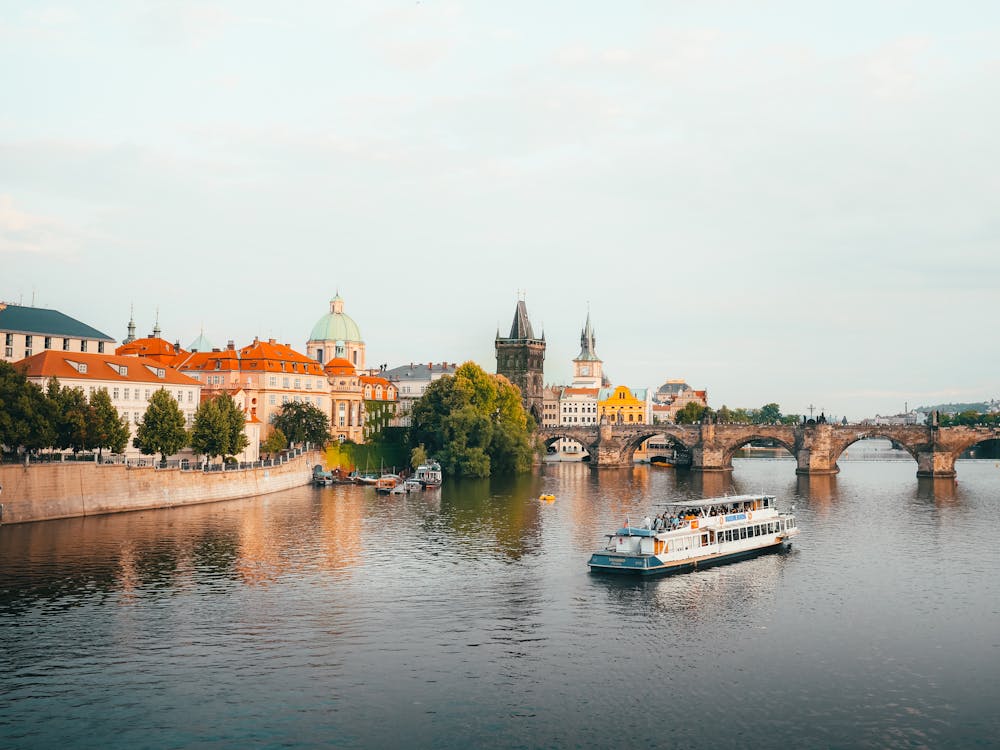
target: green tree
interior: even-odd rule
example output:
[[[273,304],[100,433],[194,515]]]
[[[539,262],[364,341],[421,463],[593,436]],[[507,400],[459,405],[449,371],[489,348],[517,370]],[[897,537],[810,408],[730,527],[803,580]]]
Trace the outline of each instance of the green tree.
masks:
[[[716,413],[718,423],[723,424],[727,424],[733,422],[733,412],[724,404]]]
[[[249,441],[245,433],[246,418],[242,410],[228,393],[224,393],[213,400],[219,401],[219,411],[222,418],[223,426],[228,438],[228,447],[224,455],[235,456],[243,451],[248,446]]]
[[[415,447],[411,450],[410,459],[411,467],[415,469],[419,466],[427,463],[428,455],[423,443]]]
[[[0,445],[12,449],[23,448],[30,451],[53,446],[55,442],[54,411],[52,403],[44,391],[37,385],[28,381],[24,371],[5,361],[0,361]]]
[[[298,443],[309,442],[319,445],[324,445],[329,439],[329,420],[324,412],[309,403],[291,401],[284,404],[281,409],[274,417],[272,421],[273,426],[283,432],[291,443]]]
[[[96,428],[96,416],[82,388],[78,387],[61,387],[56,379],[52,378],[49,383],[48,396],[52,400],[54,412],[55,447],[62,450],[71,449],[74,454],[82,450],[88,450],[96,446],[95,440],[99,437]]]
[[[144,455],[161,454],[161,462],[165,463],[167,456],[176,453],[188,443],[188,433],[185,427],[185,417],[171,394],[162,388],[153,393],[146,410],[139,424],[133,443]]]
[[[274,428],[268,437],[261,445],[261,451],[270,456],[283,450],[287,447],[288,443],[287,439],[282,429]]]
[[[765,405],[756,411],[753,421],[757,424],[774,424],[781,420],[781,416],[780,406],[774,402]]]
[[[675,422],[678,424],[694,424],[700,421],[706,409],[706,407],[694,401],[689,401],[679,410],[675,416]]]
[[[214,457],[227,455],[229,447],[229,435],[216,398],[210,398],[201,403],[195,413],[190,435],[190,446],[196,453],[203,454],[210,463]]]
[[[433,382],[413,407],[411,440],[439,460],[446,472],[461,476],[484,477],[494,473],[514,473],[530,470],[535,447],[530,436],[535,424],[523,408],[519,390],[503,376],[489,374],[471,361],[458,368],[453,376],[447,376]]]
[[[103,448],[107,447],[112,453],[123,453],[127,444],[130,434],[128,423],[112,404],[109,394],[105,388],[101,388],[90,395],[90,405],[93,421],[91,428],[91,439],[92,447],[97,447],[99,458],[102,454]]]
[[[748,424],[752,422],[752,417],[749,411],[745,408],[738,408],[731,411],[730,422],[737,424]]]
[[[198,453],[206,455],[210,461],[217,456],[233,456],[244,450],[248,444],[244,429],[245,419],[243,412],[228,393],[222,393],[201,403],[196,412],[191,432],[191,447]]]

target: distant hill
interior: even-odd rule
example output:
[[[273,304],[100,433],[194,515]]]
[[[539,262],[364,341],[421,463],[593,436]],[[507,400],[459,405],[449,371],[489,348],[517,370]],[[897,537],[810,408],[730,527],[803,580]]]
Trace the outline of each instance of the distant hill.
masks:
[[[928,406],[919,406],[915,410],[922,413],[929,413],[936,410],[942,413],[954,414],[968,410],[984,413],[997,409],[997,401],[989,402],[963,403],[951,403]]]

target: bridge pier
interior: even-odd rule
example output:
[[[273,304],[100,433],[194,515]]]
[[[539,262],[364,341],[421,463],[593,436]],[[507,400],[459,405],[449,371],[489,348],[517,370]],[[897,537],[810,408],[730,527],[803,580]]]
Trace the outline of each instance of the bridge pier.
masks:
[[[623,468],[632,466],[632,458],[631,453],[625,450],[625,446],[623,441],[615,437],[612,426],[608,424],[601,424],[598,429],[598,440],[588,447],[591,457],[590,464],[592,468]]]
[[[950,451],[936,450],[933,446],[929,449],[916,452],[918,467],[917,478],[952,478],[956,476],[955,466],[956,455]]]
[[[732,472],[731,454],[724,447],[716,443],[715,424],[702,424],[700,428],[700,442],[693,447],[691,452],[692,456],[691,470],[705,473],[714,472]]]
[[[797,475],[819,476],[839,473],[840,469],[837,463],[840,451],[836,449],[833,443],[833,427],[828,424],[819,424],[807,433],[801,431],[796,434],[795,455],[797,464],[796,471]]]

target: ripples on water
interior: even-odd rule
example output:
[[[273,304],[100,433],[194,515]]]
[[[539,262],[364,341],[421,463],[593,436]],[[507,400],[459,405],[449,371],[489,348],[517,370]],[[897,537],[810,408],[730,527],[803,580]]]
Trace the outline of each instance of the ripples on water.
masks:
[[[913,464],[846,463],[839,477],[797,478],[789,461],[744,460],[731,477],[687,474],[647,467],[597,473],[580,464],[549,465],[530,478],[449,484],[439,491],[385,499],[364,488],[304,488],[246,501],[0,528],[0,747],[496,746],[509,747],[815,746],[854,747],[987,746],[1000,736],[1000,555],[994,542],[1000,473],[994,462],[963,462],[957,483],[916,481]],[[638,581],[590,576],[586,558],[627,515],[638,520],[653,502],[763,489],[796,506],[803,532],[792,551],[672,578]],[[552,505],[535,500],[542,491],[558,496]]]

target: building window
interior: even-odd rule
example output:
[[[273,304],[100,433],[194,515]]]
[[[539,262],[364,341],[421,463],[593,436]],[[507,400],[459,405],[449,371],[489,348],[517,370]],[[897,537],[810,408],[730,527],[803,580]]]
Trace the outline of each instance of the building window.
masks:
[[[297,379],[294,379],[294,388],[298,391],[301,387],[301,381],[299,378],[295,378]]]
[[[30,349],[32,347],[33,341],[33,336],[31,335],[25,335],[25,345],[26,349]]]
[[[272,395],[269,396],[269,404],[271,405],[275,405],[276,403],[276,396],[272,394]]]
[[[285,388],[289,388],[290,380],[289,378],[285,377],[282,380],[282,387]]]
[[[119,388],[116,387],[112,389],[112,399],[116,401],[119,400],[120,393]]]
[[[187,400],[189,404],[193,403],[193,391],[188,391],[187,396]]]
[[[68,338],[64,338],[63,341],[63,345],[62,347],[64,351],[69,351],[70,349],[70,339]]]
[[[8,358],[13,358],[13,348],[11,347],[5,347],[5,357]]]
[[[269,376],[269,386],[275,387],[277,384],[277,377],[275,376]]]
[[[178,389],[176,396],[178,403],[181,403],[183,399],[183,391],[179,390]]]
[[[99,342],[98,343],[98,352],[100,353],[104,353],[105,349],[105,342],[101,341]]]
[[[44,347],[46,350],[51,349],[51,346],[52,338],[48,336],[47,335],[44,339]]]
[[[282,395],[282,404],[284,404],[288,403],[289,399],[290,398],[286,395]]]
[[[5,333],[5,346],[9,347],[13,347],[13,334],[9,333]]]
[[[129,401],[131,392],[130,393],[130,388],[126,388],[124,389],[124,393],[123,400],[125,401]]]
[[[145,401],[149,402],[150,398],[150,391],[149,389],[145,389],[144,396]]]
[[[82,374],[87,372],[87,364],[83,363],[82,363],[77,366],[78,371]]]
[[[25,357],[29,357],[32,356],[32,350],[30,349],[26,349],[25,352]]]
[[[89,343],[85,340],[81,340],[81,346],[80,351],[83,352],[87,352],[87,343]]]

